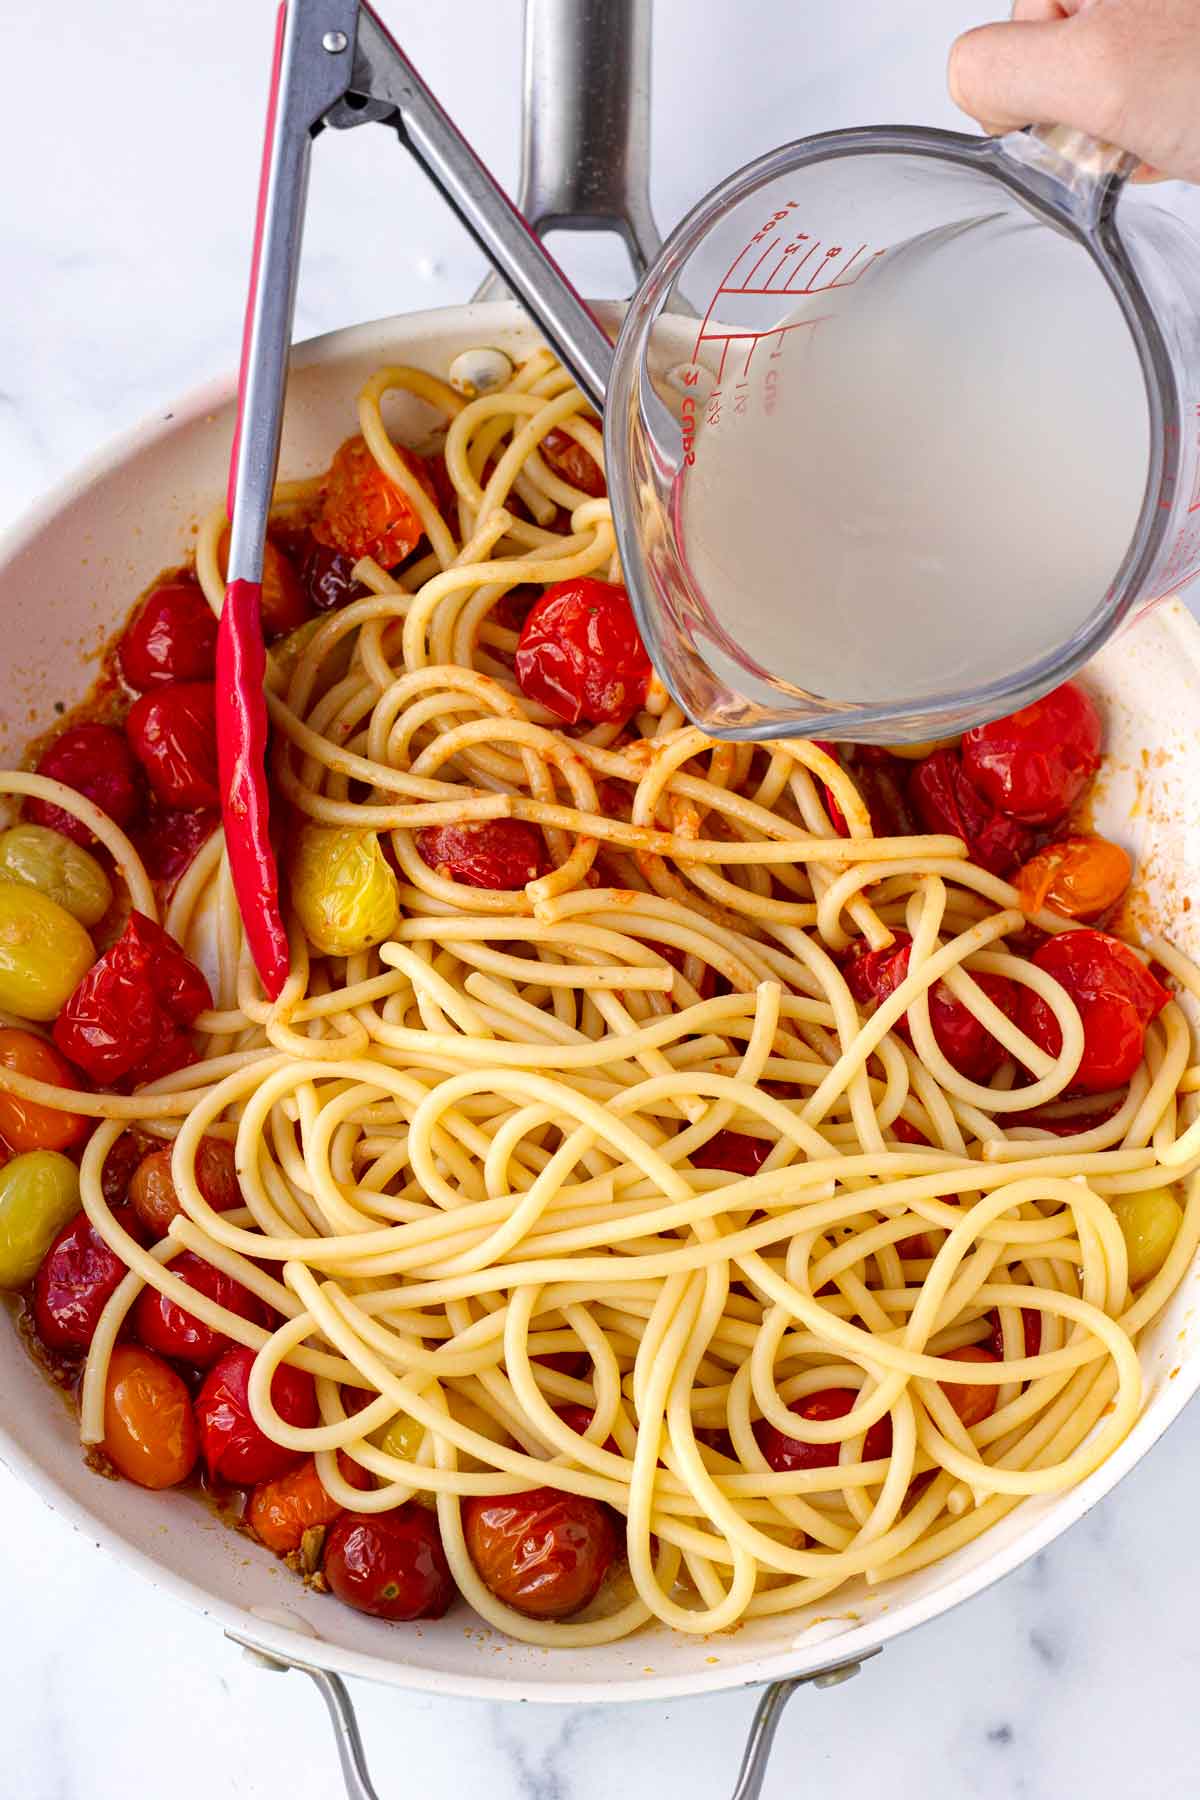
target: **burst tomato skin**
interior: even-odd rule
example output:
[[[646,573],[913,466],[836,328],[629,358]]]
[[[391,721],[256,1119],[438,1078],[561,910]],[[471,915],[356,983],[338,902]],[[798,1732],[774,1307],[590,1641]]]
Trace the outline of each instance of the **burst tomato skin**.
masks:
[[[590,497],[597,498],[605,496],[607,489],[604,473],[590,453],[569,433],[560,427],[553,427],[541,441],[540,450],[543,458],[555,474]]]
[[[518,685],[526,696],[544,705],[566,724],[623,722],[644,703],[653,668],[639,635],[625,588],[585,576],[552,585],[532,608],[521,629],[514,665]]]
[[[1013,879],[1024,910],[1031,915],[1046,907],[1072,919],[1088,920],[1096,918],[1114,906],[1129,885],[1133,866],[1127,851],[1114,843],[1094,835],[1074,834],[1047,845],[1022,866]]]
[[[1128,1083],[1143,1056],[1145,1030],[1171,996],[1124,943],[1092,928],[1064,932],[1042,944],[1031,961],[1054,977],[1074,1001],[1080,1013],[1084,1035],[1084,1053],[1071,1085],[1075,1092],[1102,1092]],[[1029,988],[1021,987],[1019,1023],[1028,1036],[1051,1055],[1057,1055],[1062,1047],[1061,1031],[1050,1007]]]
[[[124,830],[137,818],[143,806],[143,786],[139,768],[122,733],[108,725],[90,722],[67,728],[42,754],[35,772],[66,784],[91,800]],[[31,797],[24,802],[23,813],[27,820],[56,830],[86,847],[95,841],[90,829],[62,807]]]
[[[469,1496],[462,1505],[463,1528],[468,1550],[482,1581],[501,1601],[531,1618],[564,1618],[582,1609],[595,1597],[618,1547],[610,1515],[592,1499],[545,1487],[523,1493],[500,1496]]]
[[[165,807],[189,810],[219,808],[221,799],[217,763],[214,683],[208,682],[175,682],[142,695],[133,705],[126,721],[126,734],[159,802]]]
[[[968,778],[991,804],[1006,814],[1030,825],[1051,825],[1064,818],[1094,776],[1099,765],[1102,734],[1099,712],[1086,692],[1075,682],[1068,682],[1031,704],[1008,716],[966,732],[962,745],[963,768]]]
[[[391,1511],[367,1514],[344,1513],[329,1530],[325,1545],[323,1568],[329,1587],[340,1600],[357,1610],[394,1622],[443,1617],[456,1593],[433,1512],[411,1501]]]
[[[217,620],[196,581],[181,576],[158,587],[146,597],[125,630],[118,647],[117,658],[125,683],[140,693],[177,681],[211,681],[215,672]]]
[[[767,1139],[728,1130],[721,1130],[692,1154],[691,1160],[694,1167],[728,1172],[741,1176],[752,1176],[760,1170],[772,1147]]]
[[[315,539],[356,561],[368,555],[388,569],[405,560],[424,536],[424,526],[408,497],[380,469],[362,436],[348,439],[335,454],[326,479],[321,515],[311,529]],[[431,497],[436,499],[433,482],[425,462],[413,453],[396,446],[397,455]]]
[[[33,1314],[39,1338],[48,1348],[67,1353],[83,1352],[90,1346],[103,1309],[127,1272],[126,1266],[94,1229],[82,1210],[55,1239],[36,1273],[33,1291]]]
[[[172,1149],[168,1146],[141,1156],[127,1184],[129,1201],[143,1228],[156,1239],[167,1235],[172,1218],[183,1212],[171,1171]],[[233,1145],[205,1135],[200,1141],[194,1163],[197,1186],[202,1196],[215,1211],[223,1212],[241,1206],[243,1198],[237,1177]]]
[[[210,1477],[241,1486],[251,1486],[283,1475],[304,1461],[304,1453],[276,1444],[261,1431],[250,1412],[247,1392],[255,1351],[243,1346],[233,1346],[213,1364],[195,1401],[195,1413],[201,1451]],[[310,1374],[281,1363],[272,1378],[271,1398],[277,1412],[289,1424],[303,1428],[315,1427],[319,1419],[314,1382]]]
[[[134,910],[122,936],[80,981],[58,1016],[52,1034],[58,1049],[95,1081],[106,1086],[124,1078],[138,1085],[189,1063],[195,1055],[187,1029],[199,1013],[213,1004],[206,979],[163,928]]]
[[[1003,813],[971,782],[958,751],[943,748],[934,752],[917,765],[909,781],[908,800],[925,830],[937,834],[947,833],[962,838],[972,861],[995,875],[1005,875],[1032,852],[1035,840],[1031,829]]]
[[[343,552],[321,542],[311,535],[300,564],[300,582],[308,603],[319,612],[336,610],[366,595],[370,590],[353,578],[354,559]]]
[[[766,1419],[756,1422],[755,1434],[760,1450],[771,1469],[776,1472],[791,1473],[799,1470],[832,1467],[840,1461],[839,1443],[810,1443],[786,1435]],[[823,1422],[845,1417],[859,1400],[858,1391],[848,1388],[821,1390],[791,1404],[789,1410],[806,1420]],[[873,1461],[890,1456],[892,1447],[891,1417],[884,1415],[865,1432],[861,1461]]]
[[[170,884],[180,877],[220,823],[220,813],[214,808],[177,808],[163,805],[155,799],[147,809],[143,824],[133,835],[133,841],[152,880]]]
[[[195,1368],[208,1368],[233,1342],[226,1334],[207,1324],[157,1289],[147,1286],[140,1294],[132,1312],[135,1335],[145,1347],[165,1357]],[[267,1320],[267,1307],[241,1283],[194,1253],[185,1251],[173,1260],[170,1269],[190,1287],[243,1318],[263,1326]]]
[[[541,832],[529,822],[516,819],[500,819],[467,824],[426,827],[416,833],[416,847],[423,861],[435,871],[468,886],[493,890],[523,889],[526,883],[546,873],[549,866]]]
[[[1004,1059],[1004,1047],[939,980],[930,991],[928,1003],[931,1028],[943,1055],[960,1074],[979,1084],[989,1080]],[[880,951],[871,951],[862,946],[850,952],[843,969],[852,993],[861,1004],[873,1000],[883,1001],[907,976],[912,942],[906,933],[897,932],[894,944]],[[1010,1020],[1017,1018],[1019,997],[1016,984],[1005,977],[983,974],[974,977],[979,986]],[[896,1027],[907,1039],[909,1032],[906,1016]]]

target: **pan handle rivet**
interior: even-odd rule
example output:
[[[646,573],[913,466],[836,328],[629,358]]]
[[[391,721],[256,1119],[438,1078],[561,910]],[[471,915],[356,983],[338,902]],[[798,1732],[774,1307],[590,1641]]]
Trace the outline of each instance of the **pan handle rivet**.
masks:
[[[339,30],[332,30],[325,33],[322,39],[322,46],[329,54],[340,54],[347,48],[348,40],[346,33]]]

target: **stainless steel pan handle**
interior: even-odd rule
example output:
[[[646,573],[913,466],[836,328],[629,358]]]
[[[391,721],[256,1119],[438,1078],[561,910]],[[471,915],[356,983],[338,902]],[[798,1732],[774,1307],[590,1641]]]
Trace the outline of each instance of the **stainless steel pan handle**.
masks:
[[[320,1692],[331,1718],[348,1800],[382,1800],[370,1777],[352,1698],[342,1678],[315,1664],[269,1650],[227,1631],[230,1641],[239,1645],[256,1664],[273,1672],[299,1671],[309,1676]],[[763,1690],[752,1720],[738,1776],[729,1800],[759,1800],[778,1724],[786,1704],[797,1689],[808,1684],[820,1689],[835,1686],[860,1673],[862,1662],[879,1653],[872,1650],[857,1660],[835,1664],[810,1674],[772,1683]]]
[[[662,246],[649,199],[649,113],[652,0],[526,0],[525,17],[522,159],[518,208],[538,238],[553,230],[584,230],[616,233],[626,245],[636,279],[642,277]],[[493,270],[473,297],[490,300],[504,294],[503,284]]]

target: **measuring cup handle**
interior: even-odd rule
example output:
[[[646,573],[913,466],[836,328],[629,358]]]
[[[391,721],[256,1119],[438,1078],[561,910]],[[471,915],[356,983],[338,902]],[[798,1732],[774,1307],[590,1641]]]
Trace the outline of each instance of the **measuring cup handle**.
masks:
[[[652,0],[525,0],[522,160],[518,208],[539,238],[554,229],[614,232],[625,242],[636,278],[640,279],[662,245],[649,200],[649,113]],[[475,298],[495,298],[504,290],[494,271],[484,280]]]
[[[1057,209],[1069,216],[1073,223],[1086,229],[1094,225],[1104,208],[1111,205],[1118,190],[1140,165],[1137,156],[1068,126],[1037,125],[995,140],[1002,157],[1020,164],[1026,183],[1036,184]]]

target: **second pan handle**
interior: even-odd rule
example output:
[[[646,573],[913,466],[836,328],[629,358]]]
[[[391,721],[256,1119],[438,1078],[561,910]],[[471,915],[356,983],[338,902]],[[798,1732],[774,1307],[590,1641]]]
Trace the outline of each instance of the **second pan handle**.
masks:
[[[518,208],[539,238],[552,230],[583,230],[616,233],[625,244],[639,281],[662,245],[649,200],[649,115],[652,0],[526,0],[525,15],[522,159]],[[477,289],[476,299],[497,298],[505,289],[493,271]]]

